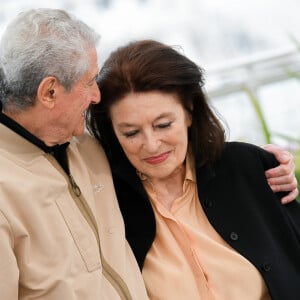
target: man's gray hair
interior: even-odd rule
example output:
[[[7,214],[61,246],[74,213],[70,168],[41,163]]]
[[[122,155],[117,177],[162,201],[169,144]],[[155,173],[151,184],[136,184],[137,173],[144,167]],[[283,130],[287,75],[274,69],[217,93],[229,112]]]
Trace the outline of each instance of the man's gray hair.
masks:
[[[4,108],[9,107],[15,110],[21,110],[34,105],[38,87],[43,78],[50,76],[56,77],[61,84],[69,91],[82,75],[89,69],[90,63],[88,55],[88,50],[96,47],[100,37],[93,29],[75,17],[62,10],[41,8],[42,9],[33,9],[19,14],[7,27],[0,41],[0,99]]]

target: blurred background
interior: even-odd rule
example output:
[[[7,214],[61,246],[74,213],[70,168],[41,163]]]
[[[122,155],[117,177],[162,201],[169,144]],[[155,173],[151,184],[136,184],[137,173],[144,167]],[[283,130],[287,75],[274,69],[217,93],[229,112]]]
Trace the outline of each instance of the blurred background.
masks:
[[[25,9],[41,7],[63,8],[76,15],[98,31],[101,36],[99,66],[112,50],[133,39],[152,38],[176,46],[205,70],[206,83],[205,87],[212,105],[227,122],[227,140],[241,140],[257,144],[274,143],[295,152],[298,176],[300,171],[300,27],[299,17],[300,5],[299,0],[226,0],[84,0],[0,0],[0,35],[9,21],[18,13]]]

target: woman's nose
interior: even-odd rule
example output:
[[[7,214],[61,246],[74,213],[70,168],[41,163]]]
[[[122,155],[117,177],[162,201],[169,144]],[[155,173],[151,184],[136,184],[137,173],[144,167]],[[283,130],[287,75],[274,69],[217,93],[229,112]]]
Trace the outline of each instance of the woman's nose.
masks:
[[[156,137],[154,133],[148,133],[145,137],[145,139],[143,145],[146,151],[150,153],[154,153],[158,150],[160,145],[160,141],[157,136]]]

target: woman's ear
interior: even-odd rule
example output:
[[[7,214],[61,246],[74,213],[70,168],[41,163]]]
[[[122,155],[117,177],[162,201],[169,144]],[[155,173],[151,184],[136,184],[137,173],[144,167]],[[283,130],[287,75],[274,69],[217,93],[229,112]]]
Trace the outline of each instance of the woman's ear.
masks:
[[[187,127],[190,127],[192,124],[192,111],[186,109],[185,112],[186,123]]]
[[[193,103],[190,103],[188,107],[187,109],[186,107],[186,115],[187,121],[187,125],[189,128],[192,124],[192,119],[193,107]]]
[[[58,84],[59,84],[57,78],[55,77],[49,76],[51,77],[45,77],[41,82],[38,88],[37,93],[37,99],[41,104],[49,109],[52,109],[55,105],[56,95]]]

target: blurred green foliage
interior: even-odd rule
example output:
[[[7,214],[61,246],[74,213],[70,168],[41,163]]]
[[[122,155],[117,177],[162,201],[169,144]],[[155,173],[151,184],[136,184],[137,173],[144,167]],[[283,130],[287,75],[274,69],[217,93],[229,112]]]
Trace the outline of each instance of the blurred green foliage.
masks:
[[[279,136],[287,141],[297,145],[296,149],[295,150],[287,149],[294,154],[296,168],[295,173],[298,183],[298,188],[300,191],[300,138],[296,139],[287,135],[282,134],[280,133],[272,132],[269,128],[260,105],[259,99],[258,98],[251,89],[250,87],[245,85],[243,88],[243,90],[247,95],[254,109],[261,126],[263,134],[264,135],[266,144],[272,143],[272,137],[275,136]],[[290,76],[296,78],[300,80],[300,75],[298,74],[289,73]],[[298,196],[297,200],[300,204],[300,196]]]

